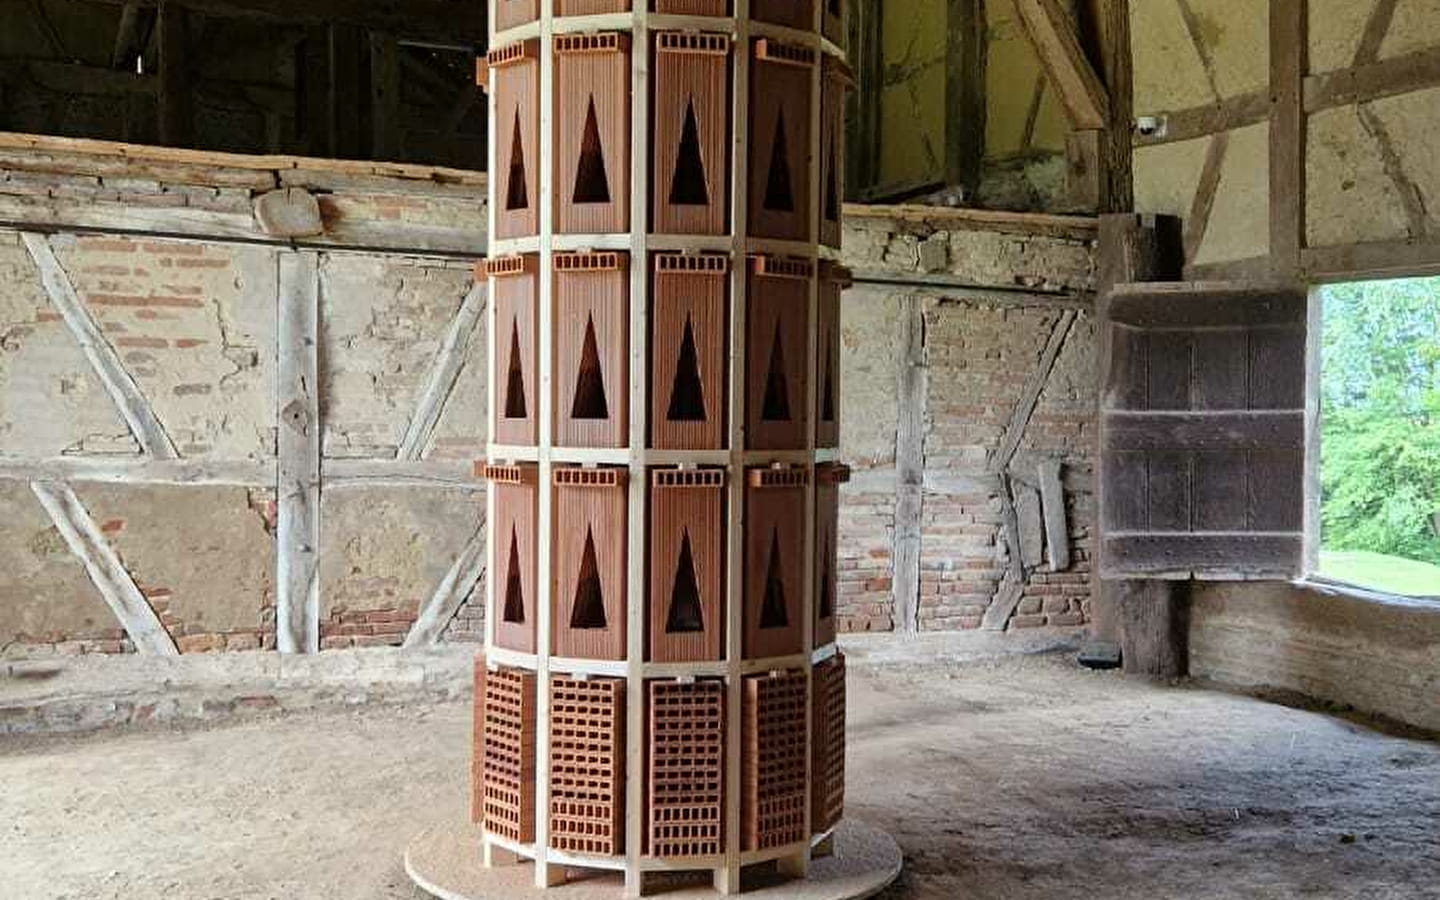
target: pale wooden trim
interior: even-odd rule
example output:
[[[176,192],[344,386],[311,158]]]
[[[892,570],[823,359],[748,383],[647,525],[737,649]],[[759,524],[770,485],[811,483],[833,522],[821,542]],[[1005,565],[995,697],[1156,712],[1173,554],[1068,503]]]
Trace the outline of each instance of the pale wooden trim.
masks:
[[[1038,464],[1038,475],[1047,548],[1047,562],[1053,572],[1067,571],[1071,563],[1069,534],[1066,517],[1065,496],[1061,475],[1062,462],[1058,459],[1045,459]]]
[[[916,296],[902,297],[902,320],[900,324],[897,405],[895,496],[892,577],[893,628],[898,632],[912,633],[918,631],[918,606],[920,587],[925,468],[924,449],[926,408],[928,389],[923,301]]]
[[[404,648],[428,647],[438,644],[445,630],[465,600],[473,591],[486,570],[486,522],[482,521],[468,540],[453,564],[423,607],[404,642]]]
[[[1306,0],[1270,0],[1270,91],[1273,102],[1269,140],[1270,255],[1275,274],[1286,279],[1299,274],[1301,251],[1305,244],[1306,126],[1302,98],[1308,39],[1307,30]]]
[[[1440,239],[1429,238],[1415,241],[1389,241],[1306,248],[1301,255],[1303,274],[1312,281],[1338,281],[1385,277],[1416,277],[1440,274]]]
[[[1304,413],[1305,453],[1303,490],[1304,494],[1304,534],[1302,546],[1302,578],[1318,571],[1322,538],[1321,529],[1322,498],[1321,485],[1321,398],[1323,330],[1323,298],[1320,290],[1312,288],[1309,292],[1307,312],[1305,409]]]
[[[1230,132],[1218,132],[1210,138],[1204,163],[1190,212],[1185,222],[1183,243],[1187,261],[1193,260],[1198,254],[1209,227],[1209,223],[1217,195],[1229,143]]]
[[[123,627],[138,653],[161,656],[179,655],[175,643],[79,499],[67,484],[50,481],[36,481],[31,484],[32,490],[73,553],[83,564],[88,575]]]
[[[1304,108],[1308,113],[1440,86],[1440,46],[1347,69],[1313,76],[1304,80]]]
[[[26,231],[20,236],[40,272],[47,294],[87,358],[95,375],[111,398],[144,454],[154,459],[175,459],[180,455],[145,397],[113,347],[105,337],[100,327],[74,289],[67,274],[55,256],[47,237]]]
[[[1077,33],[1074,20],[1057,0],[1015,0],[1014,4],[1022,25],[1046,72],[1050,83],[1056,90],[1073,126],[1078,129],[1099,130],[1107,126],[1110,113],[1110,99],[1104,86],[1085,54]]]
[[[902,288],[916,296],[966,301],[997,306],[1025,306],[1091,309],[1094,305],[1093,294],[1063,291],[1051,293],[1012,288],[1003,286],[991,287],[980,286],[968,279],[952,275],[892,272],[862,269],[855,272],[853,279],[854,285],[873,285]]]
[[[397,460],[416,461],[422,458],[458,379],[466,364],[471,338],[485,311],[487,291],[485,284],[476,282],[468,291],[448,330],[440,350],[434,361],[418,404],[396,454]]]
[[[364,458],[326,458],[321,461],[322,487],[327,490],[360,487],[427,487],[482,492],[486,490],[485,482],[475,477],[473,462],[462,460],[428,460],[409,462],[386,459]]]
[[[277,649],[283,653],[313,653],[319,650],[319,603],[318,560],[321,475],[318,364],[318,313],[320,282],[316,253],[280,253],[278,286],[278,452],[276,554],[276,621]]]
[[[889,219],[898,222],[918,222],[949,230],[974,230],[1045,236],[1084,241],[1095,240],[1098,236],[1099,221],[1097,217],[1000,211],[953,207],[846,203],[842,209],[846,221],[857,223],[875,219]]]
[[[273,460],[156,460],[135,456],[95,456],[85,457],[74,456],[43,459],[32,458],[0,457],[0,479],[146,485],[221,486],[268,488],[275,485],[276,468]]]

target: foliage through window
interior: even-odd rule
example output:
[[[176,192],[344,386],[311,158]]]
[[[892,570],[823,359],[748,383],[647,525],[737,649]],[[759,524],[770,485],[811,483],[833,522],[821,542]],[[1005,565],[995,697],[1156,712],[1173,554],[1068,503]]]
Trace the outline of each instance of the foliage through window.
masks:
[[[1321,549],[1318,572],[1326,578],[1396,594],[1440,598],[1440,277],[1345,284],[1321,288],[1323,330],[1321,388]]]

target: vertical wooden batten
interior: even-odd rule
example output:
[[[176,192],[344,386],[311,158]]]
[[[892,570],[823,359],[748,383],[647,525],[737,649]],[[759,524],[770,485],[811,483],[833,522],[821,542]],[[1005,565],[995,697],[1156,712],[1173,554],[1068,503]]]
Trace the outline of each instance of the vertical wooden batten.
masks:
[[[279,253],[278,438],[276,621],[276,648],[283,653],[313,653],[319,650],[319,588],[318,555],[320,536],[320,428],[318,351],[319,257],[313,252]]]

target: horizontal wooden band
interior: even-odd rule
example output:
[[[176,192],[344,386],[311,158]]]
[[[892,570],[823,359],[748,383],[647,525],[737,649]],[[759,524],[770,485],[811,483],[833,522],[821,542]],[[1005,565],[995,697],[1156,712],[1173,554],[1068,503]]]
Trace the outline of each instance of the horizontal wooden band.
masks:
[[[1286,325],[1303,326],[1306,320],[1307,297],[1304,291],[1290,286],[1217,283],[1145,283],[1117,285],[1110,294],[1107,315],[1112,322],[1139,328],[1167,328],[1242,327],[1265,325]]]
[[[726,471],[722,469],[661,469],[652,472],[652,485],[657,488],[702,488],[706,489],[723,488],[726,482]]]
[[[1107,536],[1102,542],[1102,577],[1109,579],[1143,578],[1196,579],[1220,581],[1286,579],[1298,576],[1302,558],[1302,535],[1298,533],[1259,533],[1227,532],[1223,533],[1128,534]]]
[[[1108,451],[1201,451],[1296,450],[1305,448],[1304,410],[1234,412],[1200,411],[1175,413],[1105,411],[1103,418],[1104,449]]]
[[[563,467],[552,470],[553,485],[563,487],[598,487],[605,488],[624,487],[628,482],[628,470],[616,468],[596,468]]]

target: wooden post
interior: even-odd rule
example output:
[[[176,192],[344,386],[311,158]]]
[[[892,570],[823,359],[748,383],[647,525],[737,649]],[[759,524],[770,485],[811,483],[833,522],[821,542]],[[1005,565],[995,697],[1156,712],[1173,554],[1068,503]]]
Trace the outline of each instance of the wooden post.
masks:
[[[187,49],[188,31],[188,11],[183,7],[171,2],[164,2],[158,7],[157,42],[159,49],[159,64],[160,86],[158,98],[159,143],[170,146],[184,146],[190,142],[192,117],[191,98],[194,86],[191,82]]]
[[[283,653],[315,653],[319,648],[318,548],[319,544],[320,459],[317,334],[319,281],[318,260],[316,253],[284,253],[279,258],[278,408],[278,511],[277,520],[276,633],[277,649]]]
[[[1180,219],[1169,216],[1141,216],[1133,214],[1102,215],[1100,222],[1098,274],[1099,359],[1097,414],[1109,376],[1111,349],[1108,331],[1103,325],[1109,294],[1116,284],[1149,281],[1172,281],[1181,278],[1184,254]],[[1138,633],[1154,631],[1148,618],[1136,622],[1137,640],[1127,640],[1131,613],[1142,604],[1137,600],[1124,601],[1125,596],[1154,597],[1166,593],[1167,583],[1157,582],[1158,588],[1145,588],[1146,582],[1108,581],[1101,579],[1097,568],[1092,573],[1090,638],[1078,656],[1082,665],[1097,668],[1113,668],[1123,664],[1127,673],[1156,674],[1153,670],[1166,668],[1159,659],[1156,640],[1138,640]],[[1170,617],[1177,604],[1168,599],[1160,603]],[[1183,631],[1163,628],[1160,632],[1184,639]],[[1165,650],[1165,659],[1183,658],[1183,654]],[[1097,481],[1097,506],[1105,503]]]
[[[400,153],[400,137],[399,104],[400,98],[399,49],[394,35],[377,32],[370,32],[371,158],[375,160],[397,160]]]

